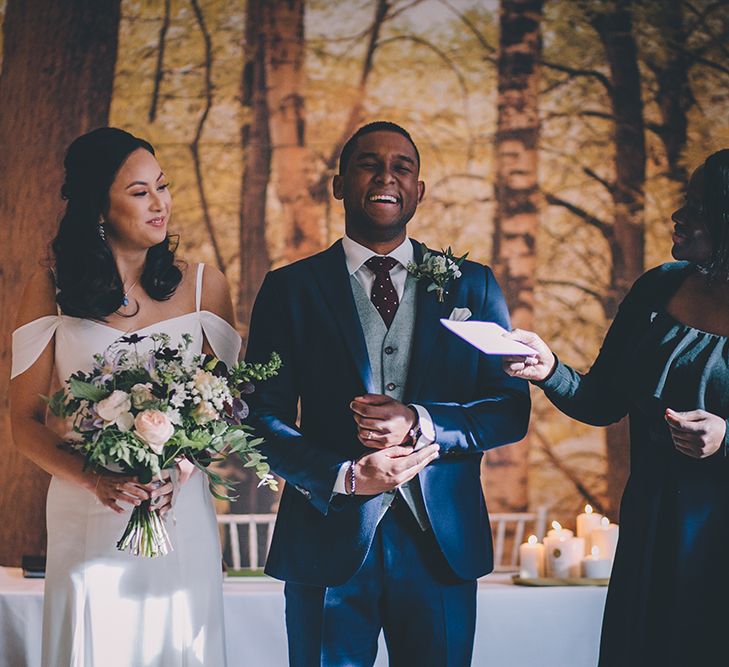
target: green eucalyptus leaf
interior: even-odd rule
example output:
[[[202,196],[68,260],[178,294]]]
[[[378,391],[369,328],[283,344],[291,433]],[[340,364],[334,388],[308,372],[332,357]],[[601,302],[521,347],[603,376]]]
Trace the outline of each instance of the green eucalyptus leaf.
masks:
[[[100,388],[88,382],[82,381],[73,377],[69,381],[70,391],[75,398],[88,400],[92,402],[97,402],[109,395],[108,391]]]

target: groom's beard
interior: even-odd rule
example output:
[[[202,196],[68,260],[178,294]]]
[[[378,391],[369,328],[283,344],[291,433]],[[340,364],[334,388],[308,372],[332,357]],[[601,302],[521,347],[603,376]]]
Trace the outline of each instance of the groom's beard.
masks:
[[[389,242],[405,234],[406,226],[415,213],[415,208],[411,211],[403,211],[399,217],[391,222],[386,224],[376,222],[360,209],[352,214],[348,211],[345,221],[345,231],[350,238],[379,243]]]

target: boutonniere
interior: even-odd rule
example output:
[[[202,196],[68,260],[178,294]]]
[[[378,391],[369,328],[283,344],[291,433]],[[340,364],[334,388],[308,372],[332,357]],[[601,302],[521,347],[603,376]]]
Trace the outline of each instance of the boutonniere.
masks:
[[[460,270],[461,265],[468,255],[468,252],[458,259],[453,253],[450,247],[438,253],[432,252],[423,244],[421,244],[423,252],[422,262],[418,264],[412,262],[407,265],[407,271],[418,281],[425,279],[430,281],[427,292],[435,292],[439,302],[443,304],[445,296],[448,292],[448,286],[451,281],[460,278],[462,274]]]

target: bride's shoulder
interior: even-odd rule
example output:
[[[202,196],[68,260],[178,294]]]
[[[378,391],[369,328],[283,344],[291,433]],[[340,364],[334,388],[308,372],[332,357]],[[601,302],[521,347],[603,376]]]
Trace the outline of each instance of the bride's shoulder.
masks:
[[[16,328],[45,316],[54,315],[58,313],[56,301],[56,287],[54,278],[51,270],[44,268],[35,272],[26,284],[16,321]]]

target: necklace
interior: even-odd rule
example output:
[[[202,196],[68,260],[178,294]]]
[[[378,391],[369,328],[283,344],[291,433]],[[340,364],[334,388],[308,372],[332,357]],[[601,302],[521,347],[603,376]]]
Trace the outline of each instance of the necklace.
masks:
[[[123,294],[122,305],[125,307],[129,305],[129,295],[136,285],[140,279],[136,279],[129,288],[125,290]]]

